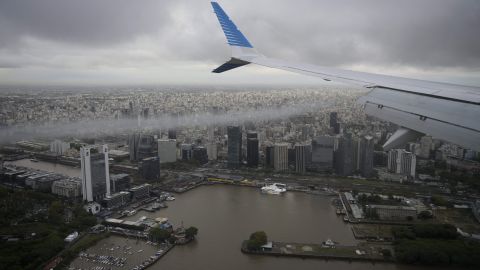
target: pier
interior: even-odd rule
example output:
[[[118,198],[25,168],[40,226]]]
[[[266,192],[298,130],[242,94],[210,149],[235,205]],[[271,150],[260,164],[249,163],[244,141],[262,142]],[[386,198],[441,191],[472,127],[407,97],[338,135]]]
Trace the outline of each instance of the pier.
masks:
[[[363,243],[355,246],[344,246],[338,245],[330,246],[323,244],[297,243],[283,242],[271,242],[271,246],[257,250],[249,250],[247,247],[247,240],[242,243],[241,251],[246,254],[259,255],[294,257],[330,260],[360,261],[381,262],[393,262],[393,256],[384,256],[382,252],[385,250],[389,250],[390,255],[392,252],[391,246],[385,245],[376,245],[367,243]]]

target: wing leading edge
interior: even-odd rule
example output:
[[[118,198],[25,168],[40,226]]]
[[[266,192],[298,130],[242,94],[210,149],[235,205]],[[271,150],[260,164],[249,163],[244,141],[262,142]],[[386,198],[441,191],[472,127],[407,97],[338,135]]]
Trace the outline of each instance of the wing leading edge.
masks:
[[[412,79],[376,74],[346,70],[285,61],[266,57],[257,52],[251,44],[230,19],[217,2],[211,2],[214,10],[225,34],[228,42],[232,49],[232,59],[212,72],[218,73],[251,63],[263,66],[322,78],[327,81],[336,81],[358,85],[372,90],[358,100],[365,108],[367,114],[396,124],[402,127],[383,147],[387,150],[400,145],[416,137],[426,134],[457,144],[469,149],[480,151],[480,88]]]

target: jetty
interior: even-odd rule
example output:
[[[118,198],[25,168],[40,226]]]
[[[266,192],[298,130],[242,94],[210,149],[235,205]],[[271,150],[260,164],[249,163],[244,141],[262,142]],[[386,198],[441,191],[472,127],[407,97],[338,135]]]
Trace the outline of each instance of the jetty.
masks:
[[[247,240],[242,243],[241,251],[246,254],[276,256],[307,258],[330,260],[362,261],[379,262],[393,262],[393,256],[384,256],[385,250],[389,250],[388,253],[392,255],[392,248],[388,245],[376,245],[368,243],[362,243],[358,245],[350,246],[322,244],[278,242],[269,242],[260,249],[258,250],[249,250],[247,247]]]

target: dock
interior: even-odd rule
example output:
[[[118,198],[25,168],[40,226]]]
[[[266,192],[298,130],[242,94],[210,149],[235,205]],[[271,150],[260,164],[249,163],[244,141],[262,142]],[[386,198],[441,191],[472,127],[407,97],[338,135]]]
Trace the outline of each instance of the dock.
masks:
[[[383,256],[382,250],[387,249],[392,252],[391,246],[385,245],[361,244],[353,246],[345,246],[339,245],[331,246],[327,246],[323,244],[298,243],[280,242],[272,242],[271,248],[254,251],[247,249],[247,241],[243,241],[241,251],[246,254],[290,257],[306,258],[330,260],[361,261],[374,262],[393,262],[393,256],[387,257]]]

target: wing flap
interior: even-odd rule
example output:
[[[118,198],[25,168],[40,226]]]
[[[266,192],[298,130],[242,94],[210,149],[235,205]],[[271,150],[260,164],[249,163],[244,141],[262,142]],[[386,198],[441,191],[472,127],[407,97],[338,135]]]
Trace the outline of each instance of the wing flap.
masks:
[[[231,58],[231,59],[217,68],[212,71],[214,73],[220,73],[236,68],[249,64],[249,62],[248,62],[233,58]]]

